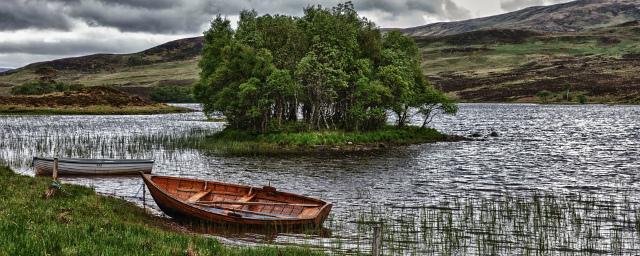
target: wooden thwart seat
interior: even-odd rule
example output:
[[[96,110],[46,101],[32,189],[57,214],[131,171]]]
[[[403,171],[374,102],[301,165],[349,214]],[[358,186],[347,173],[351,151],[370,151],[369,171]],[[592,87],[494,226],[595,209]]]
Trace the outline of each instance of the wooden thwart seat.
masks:
[[[187,198],[187,202],[191,203],[195,203],[196,202],[202,198],[210,193],[210,191],[200,191],[193,195],[188,199]]]

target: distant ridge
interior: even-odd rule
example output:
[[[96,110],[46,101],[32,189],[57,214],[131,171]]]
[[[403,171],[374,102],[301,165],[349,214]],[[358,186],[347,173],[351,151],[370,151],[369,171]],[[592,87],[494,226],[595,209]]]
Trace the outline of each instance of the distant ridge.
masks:
[[[197,37],[174,40],[140,52],[128,54],[94,54],[85,56],[66,58],[30,64],[20,69],[36,69],[43,66],[51,67],[57,70],[72,70],[87,73],[102,71],[111,71],[119,68],[126,67],[140,66],[158,63],[192,59],[198,57],[202,48],[203,41],[203,37]]]
[[[640,1],[636,0],[580,0],[566,3],[546,6],[529,7],[521,10],[499,15],[462,21],[436,23],[412,28],[400,29],[403,33],[413,36],[446,36],[482,30],[499,29],[528,30],[538,32],[576,32],[594,28],[611,26],[640,19]]]
[[[7,71],[12,70],[12,68],[1,68],[0,66],[0,73]]]

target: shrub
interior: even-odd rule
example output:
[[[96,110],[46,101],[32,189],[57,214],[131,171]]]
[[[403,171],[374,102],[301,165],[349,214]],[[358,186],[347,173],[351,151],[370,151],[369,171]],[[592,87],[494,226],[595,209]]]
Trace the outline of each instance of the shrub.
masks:
[[[10,92],[15,95],[39,95],[51,93],[56,92],[77,91],[84,87],[83,85],[79,84],[68,84],[61,82],[54,82],[39,81],[35,82],[32,82],[13,87]]]
[[[153,101],[160,102],[185,103],[190,102],[194,102],[192,91],[192,86],[172,86],[167,85],[163,86],[154,87],[151,91],[150,97]]]
[[[547,103],[549,99],[553,94],[552,92],[545,90],[543,90],[536,93],[536,97],[538,97],[543,103]]]
[[[588,100],[588,97],[585,95],[579,95],[578,98],[579,103],[582,104],[586,104]]]

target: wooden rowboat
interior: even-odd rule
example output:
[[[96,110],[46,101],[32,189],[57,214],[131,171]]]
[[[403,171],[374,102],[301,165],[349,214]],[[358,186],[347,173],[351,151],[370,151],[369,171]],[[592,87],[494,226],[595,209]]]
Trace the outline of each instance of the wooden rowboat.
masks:
[[[151,173],[154,162],[153,160],[133,160],[99,159],[86,159],[58,158],[58,175],[124,175],[139,174],[140,172]],[[51,175],[53,171],[54,159],[52,158],[46,158],[34,157],[32,162],[36,175]]]
[[[272,187],[266,186],[262,188],[217,182],[183,178],[142,174],[143,179],[157,205],[169,216],[179,219],[197,219],[220,224],[235,224],[245,226],[267,226],[271,225],[282,226],[320,226],[328,216],[333,204],[321,200],[299,195],[277,191]]]

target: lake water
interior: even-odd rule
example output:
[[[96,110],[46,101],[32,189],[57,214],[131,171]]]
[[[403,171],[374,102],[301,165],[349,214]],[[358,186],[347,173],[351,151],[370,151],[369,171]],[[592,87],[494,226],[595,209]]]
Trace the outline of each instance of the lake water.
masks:
[[[481,237],[500,254],[521,253],[527,248],[526,241],[501,241],[471,232],[462,235],[462,245],[452,249],[444,248],[448,241],[433,245],[430,241],[444,239],[428,236],[423,230],[431,227],[424,224],[440,217],[428,214],[449,214],[473,203],[491,206],[535,199],[538,195],[557,196],[561,202],[584,202],[570,198],[587,196],[594,202],[613,202],[614,213],[608,213],[613,220],[601,230],[592,248],[586,235],[578,234],[572,239],[548,241],[557,253],[594,252],[608,254],[637,252],[640,247],[638,228],[631,230],[621,228],[620,252],[609,236],[621,226],[615,219],[630,216],[639,217],[640,213],[635,207],[640,197],[640,106],[573,105],[569,106],[514,104],[461,104],[459,115],[438,117],[431,126],[447,133],[467,136],[477,132],[483,137],[473,141],[416,145],[374,152],[325,156],[259,157],[229,157],[176,146],[174,142],[189,136],[204,136],[223,129],[224,123],[208,122],[201,112],[144,116],[0,116],[0,159],[22,174],[32,175],[30,161],[33,156],[87,157],[98,158],[151,158],[155,160],[154,174],[193,177],[259,186],[270,184],[281,190],[317,197],[334,203],[331,219],[325,225],[328,234],[283,234],[269,235],[249,233],[224,234],[209,232],[230,243],[249,244],[302,244],[343,252],[368,251],[370,231],[364,223],[381,221],[400,228],[408,219],[422,222],[422,229],[406,231],[412,235],[383,238],[390,241],[385,250],[391,254],[417,254],[477,253],[488,252],[476,241]],[[98,192],[120,196],[141,205],[141,179],[137,177],[108,178],[63,178],[63,182],[76,183],[94,187]],[[497,234],[498,240],[511,240],[514,230]],[[454,214],[449,223],[463,223],[461,215]],[[499,132],[499,137],[487,136],[493,131]],[[405,232],[398,229],[389,229],[394,233]],[[599,217],[582,216],[597,221]],[[609,206],[599,210],[611,211]],[[154,205],[149,198],[147,204]]]

